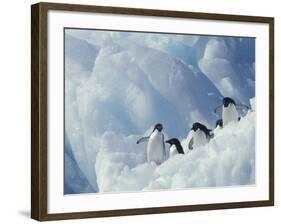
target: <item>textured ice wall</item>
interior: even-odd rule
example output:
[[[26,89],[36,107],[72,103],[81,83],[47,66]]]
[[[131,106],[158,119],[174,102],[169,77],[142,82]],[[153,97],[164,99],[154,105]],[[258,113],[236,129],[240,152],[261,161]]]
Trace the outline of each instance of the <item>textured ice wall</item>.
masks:
[[[73,157],[71,164],[73,160],[89,184],[88,189],[93,189],[93,192],[99,191],[100,187],[97,180],[96,159],[102,144],[101,139],[107,139],[110,132],[126,137],[143,133],[149,127],[158,122],[162,122],[168,136],[182,138],[186,136],[193,122],[197,121],[205,123],[210,127],[214,126],[217,116],[211,112],[221,101],[222,96],[227,93],[238,101],[247,102],[250,97],[254,96],[254,78],[252,41],[248,39],[189,36],[180,36],[148,34],[92,31],[80,30],[66,30],[65,46],[65,129]],[[66,178],[64,183],[70,186],[75,182],[85,184],[77,175],[73,178]],[[223,63],[212,63],[217,58],[224,59]],[[139,155],[135,158],[139,163],[143,162]],[[216,77],[215,68],[218,68],[218,79]],[[228,67],[221,66],[227,60]],[[222,84],[217,80],[224,79]]]

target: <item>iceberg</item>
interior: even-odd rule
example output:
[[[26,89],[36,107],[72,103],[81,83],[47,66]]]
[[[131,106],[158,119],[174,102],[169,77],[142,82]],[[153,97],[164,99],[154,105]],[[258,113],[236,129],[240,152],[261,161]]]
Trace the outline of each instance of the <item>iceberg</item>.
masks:
[[[254,59],[248,55],[254,54],[251,38],[238,38],[218,37],[208,37],[189,35],[165,35],[124,32],[65,29],[65,133],[69,146],[65,146],[66,159],[70,172],[64,177],[70,193],[121,191],[131,191],[180,187],[213,186],[217,185],[250,184],[254,181],[252,168],[253,164],[244,163],[243,155],[250,161],[254,148],[246,149],[241,141],[240,145],[245,151],[239,158],[238,153],[233,154],[231,144],[223,149],[214,147],[229,138],[231,133],[225,134],[225,138],[217,138],[202,148],[198,148],[194,153],[187,152],[184,156],[178,155],[168,160],[160,166],[146,163],[145,144],[136,146],[135,141],[144,133],[150,133],[149,127],[157,123],[162,123],[164,127],[165,139],[175,137],[184,140],[188,134],[193,122],[200,122],[209,127],[214,127],[218,117],[213,111],[221,102],[222,98],[227,94],[240,102],[248,103],[249,99],[254,97]],[[236,165],[223,172],[213,160],[215,154],[222,167],[232,163],[223,164],[223,156],[230,158],[234,157],[242,159],[241,165]],[[208,174],[217,170],[217,179],[224,175],[232,179],[219,181],[209,177],[205,177],[204,169],[210,169]],[[232,124],[234,128],[245,123],[247,119],[254,123],[254,112],[242,119],[240,123]],[[238,140],[247,141],[243,138],[249,137],[248,141],[253,140],[254,136],[252,132],[238,136],[242,133],[237,130]],[[217,133],[226,133],[229,127]],[[233,172],[234,178],[226,171]],[[238,175],[242,169],[245,174]],[[241,54],[247,50],[249,54]],[[184,166],[187,162],[188,167]]]

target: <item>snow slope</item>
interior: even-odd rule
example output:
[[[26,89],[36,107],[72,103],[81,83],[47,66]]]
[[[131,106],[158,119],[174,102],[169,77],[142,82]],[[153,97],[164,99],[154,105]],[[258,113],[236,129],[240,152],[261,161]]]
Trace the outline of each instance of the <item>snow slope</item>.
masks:
[[[110,132],[106,132],[102,137],[101,144],[97,158],[96,166],[97,180],[100,192],[129,191],[160,189],[166,189],[221,186],[238,185],[250,185],[255,183],[255,151],[253,145],[255,145],[255,112],[250,112],[238,122],[233,122],[223,128],[219,128],[215,130],[215,137],[205,146],[188,151],[187,146],[187,142],[185,139],[181,142],[186,153],[173,156],[159,166],[145,162],[146,151],[145,144],[141,145],[136,145],[136,140],[140,136],[127,136]]]
[[[204,123],[209,127],[213,127],[218,117],[211,111],[220,104],[223,96],[231,90],[234,100],[248,104],[249,99],[254,96],[254,57],[249,57],[254,53],[251,38],[232,38],[183,35],[166,35],[120,32],[109,32],[85,30],[73,30],[67,29],[65,37],[65,132],[72,157],[66,157],[72,175],[65,175],[65,184],[78,193],[91,189],[92,192],[105,191],[108,180],[104,180],[106,175],[101,175],[102,170],[106,170],[106,162],[102,155],[111,152],[117,152],[121,155],[126,154],[128,170],[128,176],[133,168],[138,169],[133,175],[142,174],[142,168],[151,173],[152,168],[144,164],[143,150],[145,145],[135,150],[134,140],[156,123],[162,123],[167,136],[183,139],[187,134],[193,122],[198,121]],[[231,66],[232,70],[223,69],[220,63],[215,65],[211,60],[222,57]],[[226,78],[222,85],[215,76],[213,70],[217,65],[221,71],[231,71],[223,75],[218,72],[219,77]],[[111,138],[117,139],[116,135],[120,138],[120,142],[116,140],[116,145],[121,144],[120,148],[110,146]],[[136,184],[131,176],[132,182],[122,190],[133,190]],[[143,180],[143,188],[147,187],[147,181]],[[220,44],[210,44],[217,40]],[[116,172],[120,172],[116,163]],[[216,50],[209,50],[210,45]],[[119,185],[114,182],[117,190]],[[144,179],[150,178],[148,173],[147,175]],[[239,88],[242,82],[244,87]],[[141,167],[136,166],[143,163]]]

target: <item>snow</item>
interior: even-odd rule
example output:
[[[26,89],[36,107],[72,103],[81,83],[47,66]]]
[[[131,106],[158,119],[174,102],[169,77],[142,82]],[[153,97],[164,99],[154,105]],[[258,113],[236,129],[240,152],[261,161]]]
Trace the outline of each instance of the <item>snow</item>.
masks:
[[[135,143],[139,136],[126,136],[107,131],[103,136],[101,142],[101,147],[97,156],[96,168],[98,184],[100,192],[131,191],[165,189],[224,186],[235,185],[250,185],[255,183],[255,146],[255,112],[250,112],[239,121],[230,123],[223,128],[217,128],[215,131],[215,137],[208,143],[191,151],[187,150],[187,141],[184,139],[182,143],[185,153],[172,156],[159,166],[154,163],[150,163],[146,162],[146,149],[145,144],[139,146]]]
[[[129,191],[183,187],[204,186],[203,179],[207,180],[205,187],[210,186],[220,185],[219,181],[210,180],[203,171],[208,167],[208,172],[215,172],[217,165],[212,156],[219,148],[210,149],[214,141],[185,155],[176,155],[159,166],[146,163],[146,143],[136,145],[136,140],[151,133],[151,128],[157,123],[162,123],[164,127],[165,141],[170,137],[176,137],[182,140],[184,145],[188,142],[189,132],[193,122],[200,122],[211,128],[218,118],[212,111],[220,104],[223,96],[232,96],[237,102],[249,104],[249,99],[254,97],[254,53],[253,40],[249,38],[214,37],[190,35],[147,34],[124,32],[110,32],[66,29],[65,38],[65,133],[68,143],[65,147],[71,156],[66,157],[67,166],[71,171],[65,175],[65,184],[72,193],[118,191]],[[225,185],[253,183],[245,177],[245,182],[235,179],[220,180]],[[228,151],[235,146],[229,146],[225,153],[220,153],[219,160],[225,161],[221,156],[239,158]],[[248,172],[239,176],[252,175],[252,170],[244,163],[240,165]],[[242,168],[234,166],[225,171],[234,172],[238,176]],[[222,175],[218,169],[216,179]],[[191,161],[191,157],[202,161]],[[189,163],[188,167],[184,166],[185,161]],[[223,129],[225,133],[230,124]],[[230,174],[224,174],[228,179]],[[243,118],[239,124],[243,124]]]

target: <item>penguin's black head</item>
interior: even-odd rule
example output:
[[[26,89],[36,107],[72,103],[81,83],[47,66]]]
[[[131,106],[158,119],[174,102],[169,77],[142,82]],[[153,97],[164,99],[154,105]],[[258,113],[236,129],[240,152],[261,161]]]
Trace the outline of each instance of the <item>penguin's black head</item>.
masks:
[[[164,142],[171,144],[169,145],[172,145],[170,146],[175,145],[177,150],[179,154],[184,154],[184,152],[182,146],[180,142],[177,138],[173,138],[171,139],[170,139]]]
[[[236,105],[235,101],[231,98],[230,97],[226,97],[224,98],[223,99],[223,105],[224,107],[228,107],[229,104],[233,104]]]
[[[195,133],[198,129],[204,132],[207,137],[210,137],[211,135],[211,130],[209,129],[204,125],[198,122],[194,122],[196,123],[193,123],[193,125],[191,129],[191,131],[192,129]]]
[[[164,129],[163,128],[162,124],[159,123],[155,125],[153,131],[156,129],[157,130],[160,132]]]
[[[172,138],[166,141],[165,142],[170,144],[171,145],[176,145],[180,144],[179,140],[176,138]]]
[[[217,126],[222,127],[223,127],[223,121],[224,120],[220,119],[216,121],[216,127],[219,127]]]
[[[199,129],[200,130],[204,130],[208,128],[204,125],[198,122],[194,122],[196,123],[193,123],[191,130],[195,131],[195,132]]]

